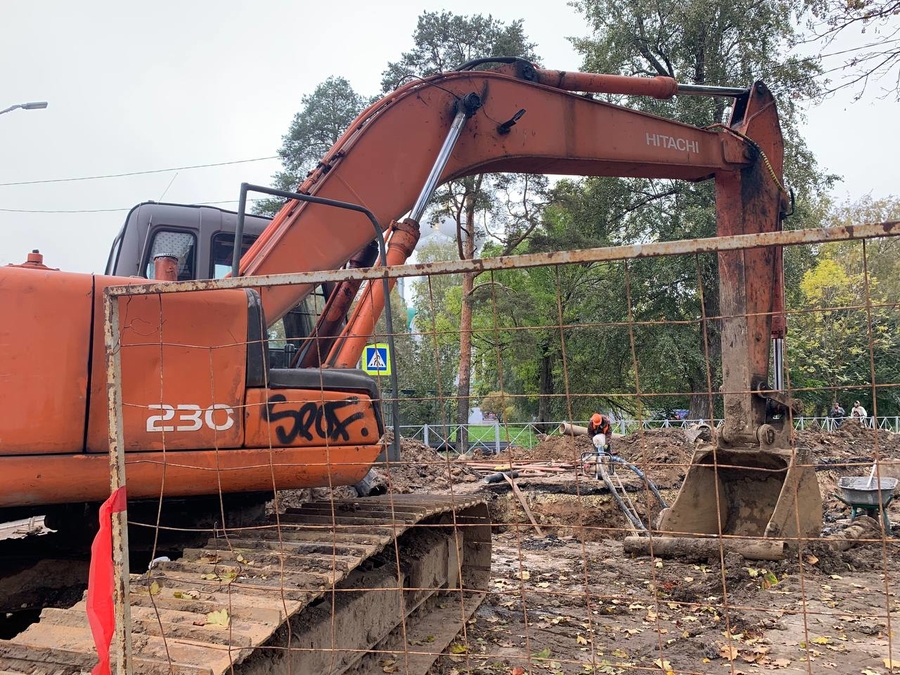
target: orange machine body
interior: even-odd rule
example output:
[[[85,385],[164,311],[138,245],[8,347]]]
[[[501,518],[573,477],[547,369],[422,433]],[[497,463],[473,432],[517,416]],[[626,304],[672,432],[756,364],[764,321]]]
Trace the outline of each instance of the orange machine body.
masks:
[[[373,392],[360,377],[345,392],[331,386],[330,374],[318,387],[314,378],[306,377],[298,388],[289,382],[268,381],[262,355],[255,382],[248,382],[253,353],[262,354],[260,340],[251,340],[254,321],[258,332],[263,320],[254,294],[243,289],[192,294],[171,294],[120,299],[123,420],[129,495],[134,498],[185,495],[355,483],[363,477],[380,451],[380,426]],[[4,413],[0,420],[1,507],[103,500],[109,493],[108,397],[102,321],[91,319],[103,315],[102,292],[106,286],[135,281],[114,277],[72,274],[44,268],[11,266],[1,269],[0,306],[7,308],[7,319],[0,328],[0,373],[4,373]]]

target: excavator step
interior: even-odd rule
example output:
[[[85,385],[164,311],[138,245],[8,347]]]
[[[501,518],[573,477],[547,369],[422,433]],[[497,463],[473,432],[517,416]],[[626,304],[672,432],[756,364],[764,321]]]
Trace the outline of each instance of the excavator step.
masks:
[[[211,540],[205,547],[185,550],[181,559],[158,563],[145,574],[131,576],[130,598],[134,672],[218,675],[256,666],[267,658],[266,670],[302,672],[383,672],[379,662],[401,652],[397,673],[424,673],[462,626],[459,617],[471,615],[484,595],[490,563],[490,532],[486,503],[475,497],[423,495],[390,495],[343,502],[312,504],[278,516],[278,528],[248,529],[232,537]],[[0,640],[0,672],[34,675],[63,675],[86,672],[96,664],[96,654],[83,600],[67,610],[45,608],[38,622],[10,640]],[[423,630],[449,635],[423,649],[414,635]],[[373,626],[361,625],[361,617],[368,617]],[[332,632],[333,625],[341,626],[341,635]]]

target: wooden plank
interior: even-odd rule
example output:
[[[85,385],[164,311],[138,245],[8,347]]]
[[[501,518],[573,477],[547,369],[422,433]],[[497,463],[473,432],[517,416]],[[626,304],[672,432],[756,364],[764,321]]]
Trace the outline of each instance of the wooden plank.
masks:
[[[510,485],[514,493],[518,499],[530,521],[534,527],[539,537],[543,537],[544,535],[533,515],[524,497],[515,482],[510,476],[503,474],[505,479]]]

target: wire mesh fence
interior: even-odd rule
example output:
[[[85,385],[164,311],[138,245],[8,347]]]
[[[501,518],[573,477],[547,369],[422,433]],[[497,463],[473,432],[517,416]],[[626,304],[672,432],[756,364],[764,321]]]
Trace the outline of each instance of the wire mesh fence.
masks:
[[[852,230],[795,232],[502,259],[397,267],[391,277],[415,277],[416,321],[393,336],[398,395],[389,397],[386,378],[340,369],[272,369],[266,359],[266,318],[251,289],[268,285],[379,278],[380,269],[113,288],[108,303],[111,483],[127,486],[129,503],[112,538],[117,592],[113,662],[122,670],[156,672],[616,673],[889,672],[900,665],[893,491],[900,473],[900,439],[890,427],[898,414],[898,305],[869,284],[871,255],[885,229],[872,226]],[[726,316],[717,310],[716,252],[782,243],[799,252],[830,240],[859,258],[862,283],[855,294],[789,292],[784,388],[749,377],[740,391],[724,387],[723,368],[748,368],[747,349],[769,369],[769,336],[752,332],[761,316]],[[623,423],[598,440],[577,427],[596,411]],[[459,417],[486,400],[503,421],[471,426]],[[736,321],[750,339],[738,350],[722,340]],[[458,274],[480,274],[469,298],[459,296]],[[460,372],[460,336],[470,337],[473,360]],[[471,303],[472,326],[450,321],[465,301]],[[398,402],[399,419],[384,418],[390,397]],[[387,452],[397,425],[400,458]],[[858,399],[867,411],[855,419],[848,410]],[[834,401],[848,408],[840,417],[827,413]],[[577,422],[566,434],[558,431],[560,420]],[[384,343],[384,327],[378,327],[371,343]]]

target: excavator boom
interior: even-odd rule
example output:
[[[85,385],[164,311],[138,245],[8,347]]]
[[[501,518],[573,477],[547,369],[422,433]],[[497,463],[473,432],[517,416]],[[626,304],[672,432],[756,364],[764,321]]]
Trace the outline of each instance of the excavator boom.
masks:
[[[699,128],[589,98],[542,82],[558,80],[551,72],[532,69],[522,76],[512,65],[496,71],[452,71],[407,84],[363,111],[299,188],[299,192],[368,207],[384,228],[413,208],[457,113],[457,103],[474,95],[481,107],[470,117],[441,175],[440,182],[478,173],[503,172],[683,179],[694,181],[737,171],[754,163],[756,154],[749,144],[733,134]],[[241,260],[241,275],[259,275],[298,271],[297,251],[304,251],[303,270],[335,269],[345,264],[351,256],[372,240],[370,223],[361,215],[343,214],[338,218],[326,206],[288,201],[271,225]],[[268,319],[273,322],[310,291],[306,287],[265,290],[262,298]],[[748,93],[764,116],[770,116],[777,130],[777,115],[771,95],[764,89]],[[606,82],[597,76],[571,73],[564,86],[589,85],[600,91]],[[639,78],[618,78],[613,89],[642,91],[647,80]],[[771,209],[775,218],[769,229],[776,227],[779,200],[776,194]],[[780,167],[780,136],[778,148],[767,148]],[[330,245],[339,230],[343,247]],[[505,124],[524,111],[512,126]]]

